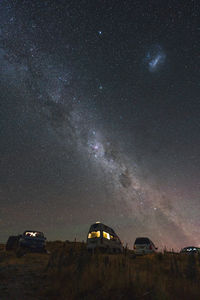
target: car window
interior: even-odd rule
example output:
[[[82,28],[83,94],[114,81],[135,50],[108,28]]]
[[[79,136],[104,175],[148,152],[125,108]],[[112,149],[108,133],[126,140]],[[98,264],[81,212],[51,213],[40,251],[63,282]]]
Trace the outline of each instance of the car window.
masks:
[[[28,231],[24,233],[24,236],[28,237],[37,238],[35,237],[42,238],[44,237],[43,233],[39,232],[36,232]]]
[[[150,244],[150,240],[147,238],[138,238],[135,240],[135,244]]]

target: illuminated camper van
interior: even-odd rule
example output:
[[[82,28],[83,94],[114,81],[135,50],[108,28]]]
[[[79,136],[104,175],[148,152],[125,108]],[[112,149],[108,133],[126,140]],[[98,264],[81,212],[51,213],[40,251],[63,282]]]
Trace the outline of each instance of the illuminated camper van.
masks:
[[[99,222],[94,223],[96,224],[91,225],[91,226],[88,233],[87,240],[87,249],[89,250],[93,250],[97,248],[105,249],[106,250],[110,252],[113,252],[118,253],[122,252],[123,248],[122,244],[119,238],[116,234],[113,229]]]

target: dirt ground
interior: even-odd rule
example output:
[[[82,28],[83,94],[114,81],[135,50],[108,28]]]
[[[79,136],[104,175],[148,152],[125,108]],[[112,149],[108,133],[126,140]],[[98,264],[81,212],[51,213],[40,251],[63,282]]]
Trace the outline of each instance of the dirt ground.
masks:
[[[21,257],[16,257],[16,254],[13,252],[5,252],[3,245],[0,245],[0,300],[41,300],[45,299],[40,296],[41,290],[45,288],[45,268],[46,268],[49,256],[48,254],[29,253]]]

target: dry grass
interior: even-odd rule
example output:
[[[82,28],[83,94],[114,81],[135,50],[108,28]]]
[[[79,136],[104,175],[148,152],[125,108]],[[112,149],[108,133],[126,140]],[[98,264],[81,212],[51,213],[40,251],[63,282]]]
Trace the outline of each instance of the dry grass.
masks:
[[[84,300],[130,299],[167,300],[200,300],[200,256],[161,253],[135,258],[132,251],[129,251],[125,254],[112,255],[99,253],[89,254],[84,243],[58,242],[48,242],[47,247],[51,254],[28,254],[22,257],[16,257],[15,253],[7,253],[0,246],[0,268],[4,266],[5,272],[0,272],[0,276],[6,283],[6,277],[9,283],[9,274],[8,270],[12,269],[12,276],[15,277],[16,284],[19,280],[19,288],[22,288],[23,280],[22,275],[25,269],[25,278],[32,281],[32,286],[26,288],[26,293],[20,300],[26,299],[71,300],[79,299]],[[36,284],[33,280],[37,280],[37,289],[35,289]],[[7,295],[9,295],[9,285],[8,287]],[[34,287],[34,293],[31,291]],[[4,299],[13,299],[8,297]]]
[[[88,254],[85,248],[84,244],[63,244],[60,248],[51,254],[46,270],[48,279],[51,284],[43,293],[49,299],[83,299],[87,300],[102,299],[140,299],[167,300],[180,299],[184,300],[193,299],[200,300],[200,289],[199,285],[200,279],[200,258],[199,256],[162,253],[135,258],[131,250],[125,255],[112,255],[97,253],[93,255]]]

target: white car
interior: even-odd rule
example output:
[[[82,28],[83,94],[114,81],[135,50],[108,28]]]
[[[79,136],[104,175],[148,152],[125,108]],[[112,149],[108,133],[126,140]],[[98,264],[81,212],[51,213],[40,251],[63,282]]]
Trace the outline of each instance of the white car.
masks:
[[[142,255],[146,254],[155,253],[158,248],[156,247],[155,246],[151,240],[149,238],[145,237],[139,237],[137,238],[136,238],[133,249],[136,255]]]

